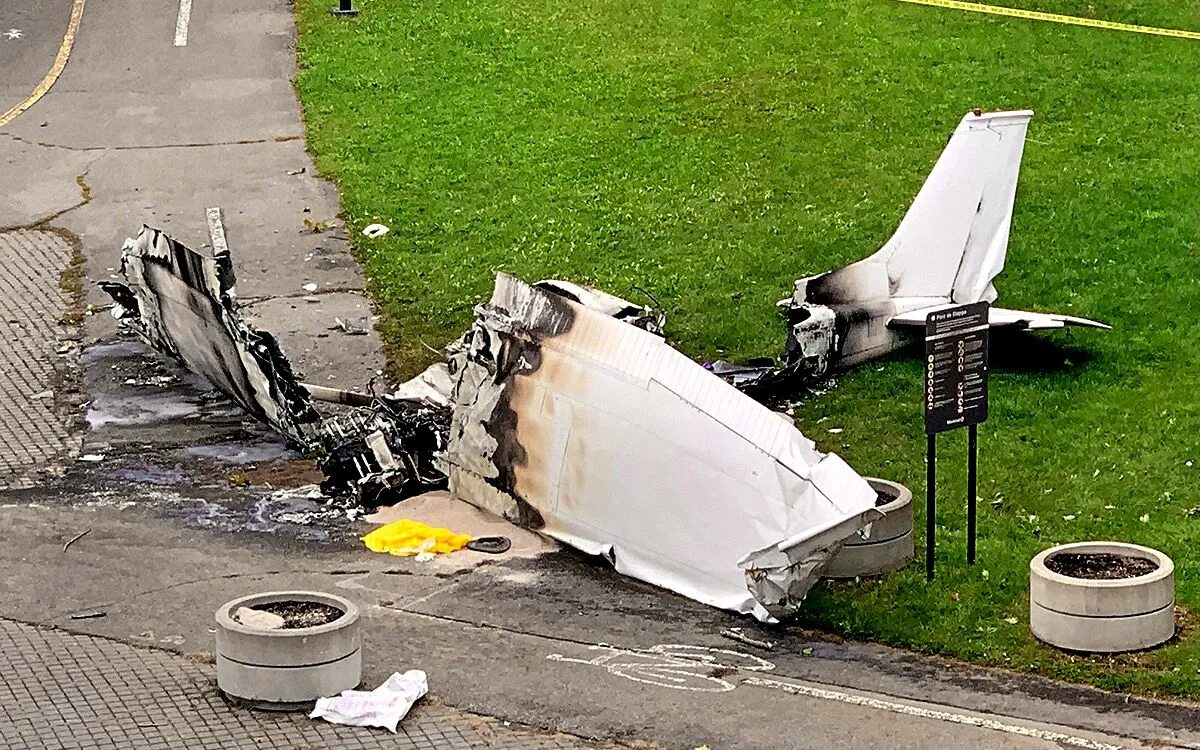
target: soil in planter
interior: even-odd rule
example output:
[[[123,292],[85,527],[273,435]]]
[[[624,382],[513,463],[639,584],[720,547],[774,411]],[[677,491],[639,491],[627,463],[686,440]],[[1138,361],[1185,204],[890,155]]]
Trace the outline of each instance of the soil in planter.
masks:
[[[341,617],[345,613],[340,609],[320,602],[296,600],[288,600],[253,605],[255,609],[265,611],[279,616],[284,619],[283,629],[294,629],[314,627],[330,623]]]
[[[1158,564],[1152,560],[1135,556],[1110,553],[1059,553],[1048,558],[1045,563],[1046,567],[1054,573],[1075,578],[1095,580],[1107,580],[1131,578],[1149,574],[1158,569]]]
[[[890,503],[898,499],[899,493],[890,488],[881,488],[875,487],[877,498],[875,503],[875,507],[881,507]]]

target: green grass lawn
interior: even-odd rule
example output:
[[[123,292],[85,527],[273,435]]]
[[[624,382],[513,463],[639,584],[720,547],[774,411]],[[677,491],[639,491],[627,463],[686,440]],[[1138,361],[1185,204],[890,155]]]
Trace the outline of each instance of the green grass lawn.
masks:
[[[1180,604],[1200,610],[1200,503],[1200,80],[1200,42],[991,17],[880,0],[717,2],[713,0],[359,0],[364,13],[352,22],[330,18],[328,0],[300,0],[299,89],[316,163],[343,191],[345,212],[384,319],[384,332],[397,373],[411,373],[470,324],[472,306],[487,296],[497,269],[529,279],[563,277],[638,299],[634,286],[648,290],[667,308],[669,339],[693,357],[774,355],[785,335],[772,307],[798,276],[823,271],[873,252],[893,230],[962,114],[970,108],[1033,108],[1007,268],[996,283],[1004,306],[1073,313],[1114,323],[1116,331],[1062,333],[1000,351],[992,382],[991,420],[981,429],[979,565],[964,565],[964,437],[957,433],[941,440],[938,578],[926,584],[920,564],[878,581],[820,586],[810,596],[801,621],[840,634],[1121,689],[1200,697],[1200,636],[1189,633],[1156,652],[1109,659],[1067,656],[1036,643],[1027,632],[1027,566],[1031,555],[1055,543],[1108,537],[1155,546],[1174,556]],[[919,361],[899,356],[843,375],[834,391],[797,407],[797,424],[824,449],[837,451],[862,473],[902,480],[921,494],[924,480]],[[1200,30],[1198,0],[1022,0],[1020,6],[1126,22]],[[382,239],[366,240],[356,230],[376,220],[392,228]]]

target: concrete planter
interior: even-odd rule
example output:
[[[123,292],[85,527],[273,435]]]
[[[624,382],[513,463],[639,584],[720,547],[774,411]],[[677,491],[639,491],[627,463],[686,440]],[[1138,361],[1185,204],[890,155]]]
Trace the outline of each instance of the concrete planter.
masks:
[[[865,536],[855,536],[848,540],[831,562],[823,575],[830,578],[849,578],[878,575],[897,570],[908,564],[914,557],[912,491],[897,483],[877,478],[867,478],[868,483],[878,491],[895,498],[879,508],[884,517],[872,523]]]
[[[1171,638],[1174,632],[1174,564],[1168,556],[1151,548],[1116,542],[1083,542],[1053,547],[1034,557],[1030,565],[1030,627],[1034,637],[1060,648],[1074,651],[1111,653],[1149,648],[1160,644]],[[1152,572],[1134,577],[1114,579],[1086,579],[1062,575],[1049,569],[1046,562],[1063,553],[1108,553],[1136,557],[1154,562],[1158,567]]]
[[[285,591],[256,594],[239,598],[222,605],[216,612],[216,662],[218,687],[227,695],[263,708],[289,709],[357,687],[361,681],[361,642],[358,606],[342,597],[310,591]],[[311,601],[331,606],[342,611],[342,616],[332,622],[314,627],[268,630],[248,627],[234,619],[233,614],[240,607],[252,607],[282,601]]]

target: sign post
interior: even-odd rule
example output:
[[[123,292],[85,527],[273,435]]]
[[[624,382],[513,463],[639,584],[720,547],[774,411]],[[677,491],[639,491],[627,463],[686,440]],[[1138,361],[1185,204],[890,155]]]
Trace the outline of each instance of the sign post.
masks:
[[[976,545],[977,425],[986,420],[988,408],[988,302],[979,302],[929,313],[926,322],[926,345],[924,411],[927,448],[926,568],[928,581],[934,578],[935,536],[936,434],[963,427],[968,428],[967,560],[974,565]]]

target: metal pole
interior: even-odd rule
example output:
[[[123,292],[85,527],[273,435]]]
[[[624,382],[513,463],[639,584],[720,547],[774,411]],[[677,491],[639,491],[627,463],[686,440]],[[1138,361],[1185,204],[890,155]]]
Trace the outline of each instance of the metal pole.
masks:
[[[926,513],[926,558],[927,580],[932,581],[934,577],[935,539],[935,496],[936,474],[936,434],[931,433],[927,437],[927,474]]]
[[[968,440],[968,488],[967,507],[968,511],[967,526],[967,560],[969,565],[974,565],[976,557],[977,470],[977,425],[971,423],[969,427]]]

